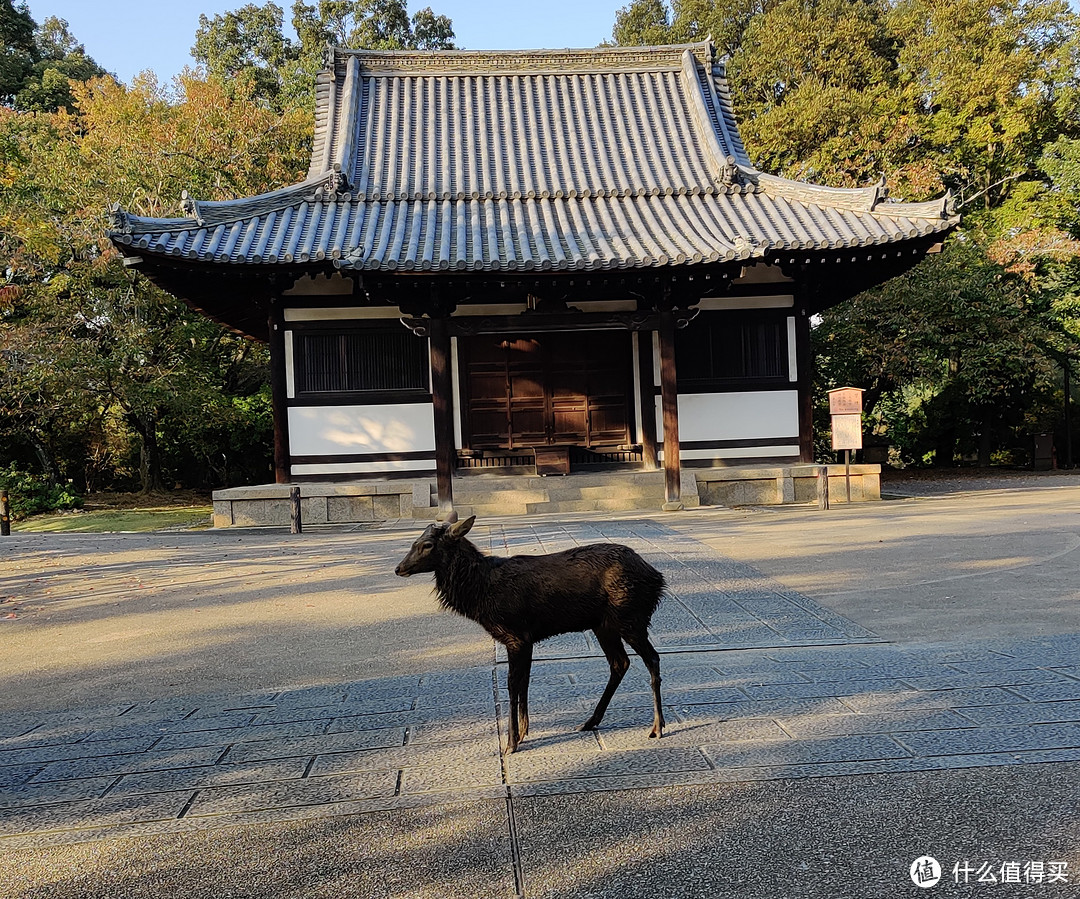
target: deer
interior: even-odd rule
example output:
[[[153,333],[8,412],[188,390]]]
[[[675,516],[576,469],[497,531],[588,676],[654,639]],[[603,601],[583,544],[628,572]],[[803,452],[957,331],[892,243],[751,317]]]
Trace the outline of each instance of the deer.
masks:
[[[647,636],[651,619],[666,589],[664,576],[627,545],[598,543],[545,555],[520,555],[504,558],[487,555],[466,539],[477,517],[428,526],[394,570],[401,577],[430,572],[434,574],[434,589],[439,605],[479,624],[506,649],[508,663],[507,684],[510,700],[509,732],[506,753],[514,753],[529,730],[528,693],[534,644],[559,634],[591,630],[609,662],[610,676],[593,713],[577,730],[596,730],[630,664],[624,642],[640,656],[650,675],[654,715],[649,738],[662,738],[665,721],[662,709],[659,655]]]

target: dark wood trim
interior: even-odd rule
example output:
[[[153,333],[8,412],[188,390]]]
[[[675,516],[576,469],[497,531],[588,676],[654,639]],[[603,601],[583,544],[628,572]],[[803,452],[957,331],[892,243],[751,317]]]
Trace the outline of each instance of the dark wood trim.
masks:
[[[410,470],[395,470],[373,473],[340,473],[297,475],[293,475],[293,482],[312,483],[321,483],[325,482],[344,483],[354,481],[359,477],[377,477],[381,480],[399,480],[434,477],[436,473],[434,468]]]
[[[697,383],[688,385],[684,382],[678,385],[679,395],[695,394],[743,393],[788,390],[797,390],[797,382],[793,381],[786,378],[766,381],[761,380],[735,381],[731,380],[723,382]]]
[[[659,311],[659,333],[661,372],[661,390],[664,436],[665,506],[675,506],[681,502],[681,476],[675,348],[675,317],[666,297]]]
[[[636,399],[641,415],[641,433],[639,437],[642,447],[643,466],[649,470],[659,469],[657,440],[655,397],[658,389],[654,382],[653,331],[638,331],[638,367],[640,386],[639,395]]]
[[[273,439],[275,482],[281,484],[290,483],[290,458],[285,348],[285,332],[282,319],[282,308],[275,300],[271,305],[267,326],[269,336],[271,393],[272,397]]]
[[[306,464],[345,464],[394,461],[433,461],[435,457],[435,450],[391,453],[327,454],[297,456],[291,457],[291,463],[295,465]]]
[[[708,294],[709,298],[753,299],[758,297],[791,296],[798,285],[791,280],[775,282],[755,282],[743,284],[734,281],[725,287],[722,294]]]
[[[454,445],[454,432],[450,334],[445,317],[431,318],[429,326],[434,427],[436,449],[435,454],[439,517],[444,518],[453,511],[453,472],[455,467],[456,453]]]
[[[448,319],[447,327],[451,336],[466,337],[484,334],[499,334],[516,335],[587,330],[617,330],[648,331],[657,330],[658,316],[651,312],[629,312],[595,313],[568,311],[555,313],[526,312],[513,315],[473,316],[459,316]],[[419,336],[427,336],[431,318],[403,317],[400,322]],[[698,315],[699,309],[674,310],[680,328]]]
[[[684,441],[680,443],[681,450],[723,449],[738,448],[753,448],[757,447],[800,443],[800,438],[796,435],[762,438],[728,439],[693,441]]]
[[[357,406],[431,403],[433,400],[432,394],[424,389],[415,391],[384,391],[298,394],[295,398],[289,400],[289,407]]]

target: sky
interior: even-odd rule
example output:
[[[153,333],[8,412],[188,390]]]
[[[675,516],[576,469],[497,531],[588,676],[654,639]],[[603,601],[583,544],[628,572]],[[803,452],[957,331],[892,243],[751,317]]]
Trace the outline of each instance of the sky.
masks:
[[[249,0],[222,2],[215,0],[155,0],[118,4],[113,0],[29,0],[28,5],[35,21],[39,23],[53,15],[68,21],[71,32],[96,62],[125,82],[143,70],[151,69],[165,82],[193,63],[189,51],[194,42],[200,13],[211,16],[241,7]],[[459,0],[409,0],[410,13],[429,5],[437,14],[449,15],[454,25],[456,45],[465,49],[504,49],[590,47],[610,38],[616,11],[630,0]],[[285,11],[286,28],[290,17],[291,0],[276,0]]]

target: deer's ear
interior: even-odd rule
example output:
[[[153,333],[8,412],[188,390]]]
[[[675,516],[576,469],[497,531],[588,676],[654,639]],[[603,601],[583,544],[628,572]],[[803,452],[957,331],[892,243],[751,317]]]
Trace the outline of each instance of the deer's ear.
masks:
[[[447,528],[447,536],[455,540],[463,538],[471,529],[477,517],[474,515],[463,521],[451,523]]]

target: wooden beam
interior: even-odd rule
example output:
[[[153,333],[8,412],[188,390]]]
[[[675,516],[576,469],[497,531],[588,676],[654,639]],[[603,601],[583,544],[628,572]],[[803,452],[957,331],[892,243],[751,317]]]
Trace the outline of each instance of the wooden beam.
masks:
[[[453,474],[455,458],[453,413],[450,334],[444,317],[434,317],[428,320],[429,333],[436,460],[436,474],[439,511],[436,516],[440,520],[446,520],[453,512]]]
[[[662,508],[666,511],[682,510],[681,495],[681,477],[677,389],[674,345],[675,329],[675,316],[669,304],[665,302],[661,306],[659,313],[659,335],[661,366],[661,388],[664,440],[665,502]]]
[[[796,369],[798,380],[798,408],[800,463],[810,463],[814,462],[813,419],[813,365],[810,340],[810,313],[808,297],[808,286],[801,281],[796,293],[795,309]]]
[[[285,350],[285,333],[283,313],[280,302],[275,300],[271,302],[268,324],[270,359],[270,376],[272,400],[274,470],[276,483],[286,484],[291,482],[291,463],[289,442],[288,409]]]
[[[643,465],[648,470],[657,470],[659,466],[657,446],[655,391],[653,357],[652,331],[640,331],[637,336],[640,391],[637,400],[640,408],[642,429],[639,436],[642,446]]]

